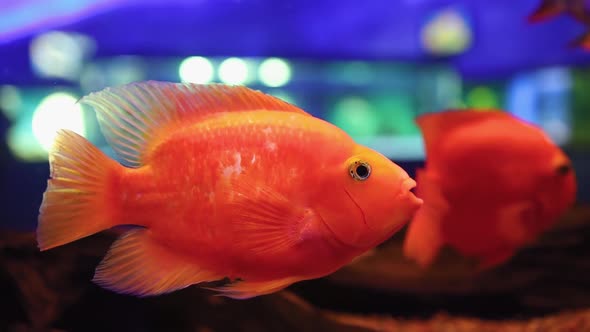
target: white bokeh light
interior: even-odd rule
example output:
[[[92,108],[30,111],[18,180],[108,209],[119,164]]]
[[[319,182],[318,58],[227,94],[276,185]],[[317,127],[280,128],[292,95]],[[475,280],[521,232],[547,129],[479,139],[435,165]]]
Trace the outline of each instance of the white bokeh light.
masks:
[[[95,50],[95,42],[90,38],[80,34],[57,31],[51,31],[35,37],[31,42],[30,47],[30,57],[33,69],[41,77],[53,78],[53,77],[71,80],[77,80],[84,64],[84,60],[90,56]]]
[[[208,83],[212,81],[214,77],[214,69],[212,63],[205,57],[194,56],[186,58],[182,61],[179,67],[179,75],[182,82],[194,83],[203,84]]]
[[[57,130],[62,129],[69,129],[83,136],[87,133],[86,132],[81,105],[77,102],[77,98],[70,94],[62,92],[56,92],[44,98],[40,103],[33,114],[32,123],[32,131],[34,136],[43,149],[47,151],[50,149],[56,136]]]
[[[271,87],[278,87],[282,86],[286,84],[290,81],[291,77],[291,67],[289,63],[285,60],[278,58],[268,58],[261,63],[258,70],[258,75],[261,82],[265,85]]]
[[[220,64],[219,69],[219,77],[222,82],[235,85],[244,84],[247,82],[249,76],[247,63],[243,60],[239,58],[232,57],[225,60]]]

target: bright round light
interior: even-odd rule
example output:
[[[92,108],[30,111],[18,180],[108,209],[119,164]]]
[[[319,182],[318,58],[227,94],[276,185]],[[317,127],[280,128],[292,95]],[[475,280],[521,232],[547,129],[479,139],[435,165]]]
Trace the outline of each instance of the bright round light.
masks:
[[[223,83],[236,85],[243,84],[247,81],[248,77],[248,67],[245,61],[241,59],[237,58],[228,58],[221,63],[219,67],[219,77]]]
[[[179,67],[179,75],[182,82],[196,83],[203,84],[211,82],[213,79],[214,73],[214,69],[211,63],[207,58],[194,56],[186,58],[182,61]]]
[[[83,136],[85,135],[85,128],[81,106],[77,103],[77,98],[69,94],[61,92],[57,92],[45,97],[40,103],[33,114],[32,123],[32,127],[33,135],[44,150],[48,151],[52,144],[55,138],[57,130],[62,129],[69,129]]]
[[[276,58],[268,58],[260,64],[258,71],[258,75],[261,82],[266,85],[270,87],[279,87],[284,85],[290,81],[291,77],[291,68],[288,62],[282,59]]]

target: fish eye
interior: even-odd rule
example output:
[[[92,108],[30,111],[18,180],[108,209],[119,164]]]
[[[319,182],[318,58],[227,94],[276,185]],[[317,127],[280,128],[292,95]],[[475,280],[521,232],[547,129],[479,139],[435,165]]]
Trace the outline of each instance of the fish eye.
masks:
[[[356,161],[351,164],[349,168],[349,172],[352,178],[359,181],[362,181],[367,180],[371,173],[371,168],[369,164],[363,161]]]
[[[572,170],[572,166],[569,164],[562,164],[556,168],[556,172],[558,175],[562,175],[562,176],[566,175]]]

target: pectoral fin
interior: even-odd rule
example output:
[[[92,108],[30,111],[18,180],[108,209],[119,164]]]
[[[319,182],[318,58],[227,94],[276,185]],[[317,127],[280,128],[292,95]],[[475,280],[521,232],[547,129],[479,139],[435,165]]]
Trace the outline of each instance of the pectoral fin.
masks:
[[[318,214],[312,209],[301,205],[294,201],[288,199],[276,190],[258,182],[244,179],[232,183],[230,195],[232,199],[228,202],[228,218],[233,225],[232,229],[236,231],[235,243],[236,247],[253,253],[277,255],[284,253],[300,242],[315,236],[317,225],[321,222]]]

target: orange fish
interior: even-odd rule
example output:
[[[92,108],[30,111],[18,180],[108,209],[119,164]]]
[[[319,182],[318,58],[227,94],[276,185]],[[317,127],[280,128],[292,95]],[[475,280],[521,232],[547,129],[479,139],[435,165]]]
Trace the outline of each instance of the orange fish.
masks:
[[[70,131],[60,130],[50,155],[51,177],[41,205],[37,233],[39,249],[46,250],[119,225],[138,225],[117,240],[96,270],[94,282],[115,292],[145,296],[166,293],[199,283],[229,279],[230,283],[214,289],[222,295],[235,298],[248,298],[277,291],[297,281],[325,276],[385,240],[406,224],[422,202],[410,191],[416,184],[404,170],[379,153],[355,143],[344,131],[281,100],[247,88],[218,85],[177,84],[151,81],[107,89],[84,97],[81,101],[94,107],[107,141],[129,167],[125,167],[105,155],[84,138]]]
[[[561,14],[567,14],[586,26],[590,26],[590,1],[586,0],[543,0],[539,6],[529,15],[528,20],[531,23],[537,23],[552,19]],[[581,48],[586,50],[590,50],[590,31],[586,31],[586,32],[569,43],[569,46],[573,48]]]
[[[417,196],[424,200],[424,205],[415,215],[410,224],[404,246],[404,254],[423,267],[431,265],[443,245],[449,245],[463,255],[479,259],[480,269],[489,268],[505,262],[522,246],[534,240],[538,235],[552,226],[560,215],[574,203],[576,192],[575,176],[569,159],[539,128],[501,111],[470,111],[464,110],[426,114],[419,117],[417,122],[424,136],[427,160],[425,168],[417,171]]]

